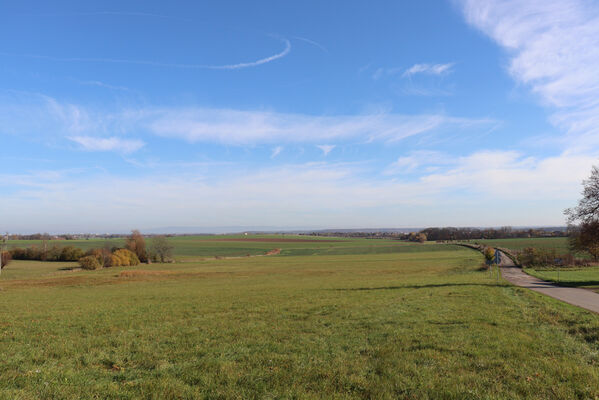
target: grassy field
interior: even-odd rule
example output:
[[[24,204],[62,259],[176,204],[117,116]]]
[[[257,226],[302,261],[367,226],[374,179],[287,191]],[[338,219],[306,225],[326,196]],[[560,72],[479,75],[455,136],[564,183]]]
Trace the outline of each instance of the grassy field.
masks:
[[[480,271],[481,254],[458,246],[398,244],[399,251],[377,251],[396,244],[376,241],[349,240],[344,242],[266,243],[285,250],[280,256],[213,259],[91,271],[72,270],[74,263],[15,262],[3,271],[0,281],[0,358],[0,398],[13,399],[146,398],[150,399],[355,398],[359,399],[434,398],[595,398],[599,396],[599,316],[498,281],[488,272]],[[205,249],[195,251],[189,243],[188,257],[205,254]],[[253,248],[264,243],[236,243],[239,248]]]
[[[200,261],[212,257],[238,257],[263,255],[272,250],[281,249],[281,255],[306,255],[367,254],[422,251],[422,246],[415,246],[411,243],[385,239],[351,239],[293,235],[252,235],[248,237],[241,235],[200,235],[196,236],[181,236],[167,238],[174,247],[174,251],[177,261],[186,262]],[[48,246],[56,245],[61,246],[74,246],[86,250],[92,248],[100,248],[106,245],[120,247],[124,246],[125,239],[92,239],[88,240],[68,240],[48,241]],[[34,241],[17,240],[8,242],[8,248],[19,247],[42,246],[42,241]],[[427,251],[447,250],[447,246],[429,243],[425,249]],[[148,246],[152,239],[147,239]]]
[[[593,290],[599,292],[599,267],[585,267],[581,268],[554,268],[532,269],[528,268],[524,270],[530,274],[544,280],[558,283],[563,286],[577,287],[581,287]]]
[[[554,249],[559,253],[566,253],[569,251],[568,246],[568,239],[564,237],[557,237],[553,238],[527,238],[505,239],[493,239],[470,241],[475,242],[487,244],[487,245],[501,247],[514,250],[521,250],[525,248],[530,247],[541,249]]]

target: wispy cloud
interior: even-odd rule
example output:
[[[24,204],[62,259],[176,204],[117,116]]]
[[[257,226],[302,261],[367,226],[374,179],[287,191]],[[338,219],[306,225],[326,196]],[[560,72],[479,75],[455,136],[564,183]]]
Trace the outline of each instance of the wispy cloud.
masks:
[[[318,148],[322,151],[324,156],[326,157],[336,146],[334,145],[328,145],[324,144],[326,145],[317,145]]]
[[[275,158],[276,157],[282,152],[283,148],[282,146],[278,146],[274,148],[273,147],[271,154],[271,159]]]
[[[454,63],[438,64],[416,64],[411,67],[403,72],[402,77],[410,77],[418,74],[435,75],[441,75],[446,74],[451,72],[454,65]]]
[[[15,57],[19,57],[64,62],[108,63],[121,64],[143,65],[159,67],[185,69],[201,69],[224,70],[233,70],[259,66],[283,58],[291,52],[291,45],[290,41],[284,38],[278,38],[285,46],[283,50],[270,56],[253,61],[230,64],[219,65],[203,64],[174,63],[145,60],[107,58],[100,57],[96,58],[78,57],[58,57],[35,54],[17,54],[4,52],[0,52],[0,56]]]
[[[409,155],[399,157],[396,161],[389,165],[383,173],[385,175],[391,175],[417,173],[421,174],[437,170],[440,165],[447,165],[452,163],[455,159],[446,154],[436,151],[419,150],[410,153]]]
[[[90,151],[114,151],[126,154],[134,152],[141,148],[146,144],[140,140],[125,139],[116,137],[110,137],[106,138],[85,136],[74,136],[72,137],[68,137],[68,139],[80,145],[83,150]]]
[[[363,142],[394,142],[426,132],[440,131],[451,128],[467,130],[496,124],[494,120],[450,117],[442,114],[423,115],[377,114],[357,115],[315,116],[303,114],[292,114],[263,111],[244,111],[240,110],[195,108],[179,109],[162,108],[141,110],[136,114],[140,124],[159,136],[180,138],[192,142],[207,141],[241,145],[243,144],[289,142],[295,143],[354,139]]]
[[[79,83],[82,85],[99,87],[107,89],[125,91],[130,92],[131,90],[132,89],[122,86],[108,84],[100,81],[80,81]]]
[[[551,122],[569,132],[569,148],[576,151],[588,151],[590,146],[599,147],[599,51],[599,4],[591,1],[571,0],[501,0],[460,0],[466,20],[492,38],[510,54],[509,72],[519,82],[529,86],[539,97],[543,103],[554,110]]]
[[[376,69],[375,69],[371,76],[373,80],[378,80],[386,76],[392,76],[396,75],[402,71],[402,69],[400,68],[386,68],[380,67]]]
[[[195,107],[155,107],[119,108],[109,111],[104,109],[61,102],[51,97],[31,94],[20,94],[5,96],[0,95],[0,132],[35,137],[121,137],[134,135],[142,138],[147,135],[184,140],[190,143],[211,143],[240,146],[263,144],[281,146],[288,144],[332,144],[351,141],[358,143],[391,143],[422,134],[434,135],[453,132],[465,133],[487,130],[499,122],[493,120],[455,117],[443,114],[403,115],[383,112],[359,115],[337,115],[329,116],[283,113],[273,111],[222,109]]]

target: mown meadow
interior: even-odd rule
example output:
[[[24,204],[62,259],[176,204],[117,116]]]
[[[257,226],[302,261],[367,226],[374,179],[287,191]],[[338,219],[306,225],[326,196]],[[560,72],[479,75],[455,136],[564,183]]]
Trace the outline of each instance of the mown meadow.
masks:
[[[481,269],[482,254],[459,246],[435,244],[412,244],[378,240],[351,240],[296,242],[203,241],[197,238],[183,238],[176,246],[177,263],[118,267],[89,272],[75,269],[76,263],[15,261],[3,270],[0,280],[0,358],[0,398],[15,399],[144,398],[151,399],[354,398],[359,399],[436,398],[595,398],[599,396],[599,316],[498,280],[495,275]],[[249,249],[261,254],[278,247],[281,254],[261,257],[245,257]]]

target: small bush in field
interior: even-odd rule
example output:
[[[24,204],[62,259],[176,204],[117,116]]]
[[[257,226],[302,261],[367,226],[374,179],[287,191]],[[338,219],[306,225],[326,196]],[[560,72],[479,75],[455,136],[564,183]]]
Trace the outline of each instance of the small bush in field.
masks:
[[[82,268],[88,270],[96,270],[102,268],[101,264],[100,263],[96,257],[92,256],[86,256],[79,259],[79,263],[81,267]]]
[[[112,266],[132,266],[139,265],[140,261],[136,254],[131,251],[127,249],[118,249],[114,251],[111,257],[111,262]]]

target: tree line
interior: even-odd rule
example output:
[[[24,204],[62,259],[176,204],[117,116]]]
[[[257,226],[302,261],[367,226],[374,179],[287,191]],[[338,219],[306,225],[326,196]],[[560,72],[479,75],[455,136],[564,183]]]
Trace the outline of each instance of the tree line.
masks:
[[[425,228],[419,232],[425,234],[428,240],[435,241],[442,241],[496,239],[523,238],[558,237],[566,237],[568,234],[567,230],[562,230],[554,229],[550,230],[544,229],[515,229],[511,227],[493,228],[466,228],[444,227]]]
[[[20,260],[57,261],[77,261],[83,269],[96,269],[120,266],[134,266],[141,263],[158,262],[169,262],[173,260],[173,247],[165,236],[154,236],[147,247],[145,237],[137,230],[135,230],[126,238],[124,247],[111,246],[108,242],[103,248],[94,248],[86,251],[73,246],[60,246],[56,244],[48,246],[45,239],[41,246],[33,245],[27,248],[13,248],[3,253],[2,266],[11,259]]]

